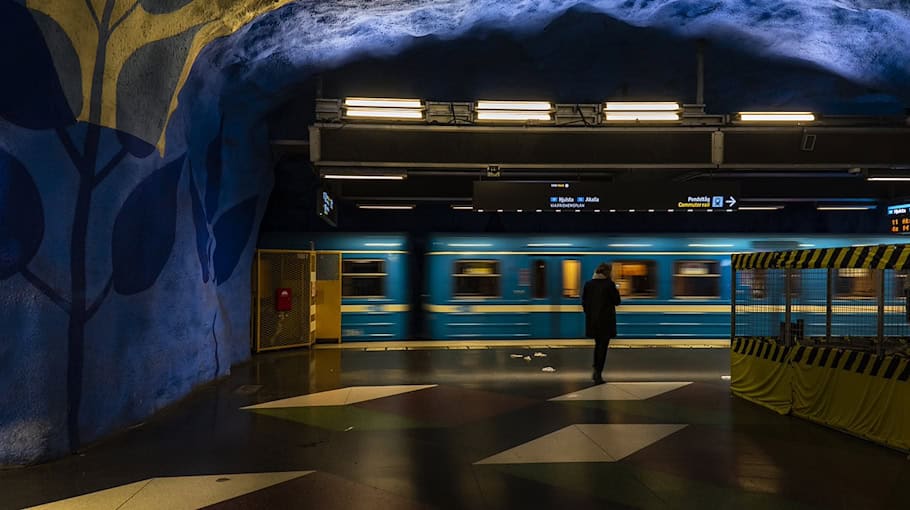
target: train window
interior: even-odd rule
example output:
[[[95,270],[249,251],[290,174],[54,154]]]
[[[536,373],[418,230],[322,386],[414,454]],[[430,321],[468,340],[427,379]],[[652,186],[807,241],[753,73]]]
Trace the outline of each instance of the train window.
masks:
[[[896,297],[905,297],[910,287],[910,271],[906,270],[895,270],[894,273],[893,295]]]
[[[580,296],[581,276],[581,264],[579,260],[562,260],[562,271],[563,287],[562,296],[566,298],[577,298]]]
[[[534,260],[532,271],[533,276],[532,285],[532,296],[535,298],[543,298],[547,297],[546,272],[546,261],[542,260]]]
[[[387,275],[384,260],[361,259],[342,260],[342,297],[385,297],[385,279]]]
[[[767,297],[779,296],[783,296],[785,283],[783,270],[774,270],[770,276],[767,269],[755,269],[753,270],[741,270],[742,277],[740,281],[745,286],[751,289],[752,298],[757,299],[763,299]],[[790,272],[791,291],[790,292],[791,297],[799,297],[801,290],[801,271],[794,270]]]
[[[653,261],[614,261],[612,264],[612,277],[616,284],[622,297],[637,298],[644,298],[656,296],[656,263]]]
[[[500,297],[500,281],[499,262],[488,260],[457,260],[455,266],[453,275],[454,283],[454,297]]]
[[[872,270],[864,268],[842,268],[837,270],[834,283],[834,295],[838,298],[872,298],[876,296],[876,289],[875,274]]]
[[[719,261],[678,261],[674,263],[673,288],[673,296],[681,298],[715,298],[720,296],[720,278]]]

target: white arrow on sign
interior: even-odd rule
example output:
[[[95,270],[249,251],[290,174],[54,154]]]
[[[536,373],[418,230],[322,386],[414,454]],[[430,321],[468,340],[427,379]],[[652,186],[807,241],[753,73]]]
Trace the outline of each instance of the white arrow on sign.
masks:
[[[732,207],[737,202],[735,198],[732,196],[731,196],[727,199],[726,204],[729,206],[727,207]]]

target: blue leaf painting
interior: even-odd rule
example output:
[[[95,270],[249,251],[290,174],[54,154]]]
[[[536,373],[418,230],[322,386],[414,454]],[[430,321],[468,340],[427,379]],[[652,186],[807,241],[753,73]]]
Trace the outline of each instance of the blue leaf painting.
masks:
[[[43,238],[45,227],[41,196],[33,180],[23,165],[11,155],[0,149],[0,280],[6,279],[24,269],[37,252]]]
[[[153,285],[169,258],[175,241],[177,202],[177,187],[184,161],[184,155],[152,173],[139,184],[128,196],[114,223],[112,242],[113,283],[115,291],[124,296],[144,291]]]
[[[192,169],[192,165],[190,162],[190,191],[193,217],[196,234],[196,242],[197,252],[203,276],[203,282],[209,282],[210,273],[210,267],[208,250],[210,239],[207,222]]]
[[[119,130],[116,132],[118,140],[123,148],[136,158],[144,158],[150,155],[155,150],[155,146],[146,142],[135,136]]]
[[[31,129],[47,129],[65,126],[74,123],[74,116],[60,82],[57,72],[41,31],[29,11],[24,7],[14,2],[0,2],[0,20],[3,20],[4,29],[0,31],[0,60],[3,64],[3,77],[0,81],[0,116],[17,125]]]
[[[211,222],[217,211],[219,200],[219,194],[221,185],[222,163],[222,142],[224,122],[222,117],[218,135],[209,145],[207,150],[206,163],[207,177],[206,184],[205,207],[208,221]]]
[[[213,229],[216,242],[214,261],[215,281],[219,284],[223,283],[230,278],[249,239],[255,218],[257,207],[258,197],[254,196],[234,206],[223,214],[215,224]]]

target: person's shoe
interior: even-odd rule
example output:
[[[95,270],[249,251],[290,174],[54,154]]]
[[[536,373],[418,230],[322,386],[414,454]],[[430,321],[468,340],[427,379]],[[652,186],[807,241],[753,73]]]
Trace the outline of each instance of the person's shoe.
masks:
[[[605,382],[600,373],[596,371],[592,373],[592,379],[595,384],[604,384]]]

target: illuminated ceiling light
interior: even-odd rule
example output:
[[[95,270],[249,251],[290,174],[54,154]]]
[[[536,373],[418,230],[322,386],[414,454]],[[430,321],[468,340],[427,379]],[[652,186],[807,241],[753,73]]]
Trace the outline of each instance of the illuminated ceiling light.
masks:
[[[807,243],[801,243],[798,245],[802,248],[809,248],[817,246],[815,244]]]
[[[680,109],[679,103],[675,102],[605,102],[605,111],[610,112],[622,111],[623,112],[644,112],[648,111],[675,112]]]
[[[910,181],[910,176],[903,177],[891,176],[878,176],[874,177],[868,177],[867,180],[870,181]]]
[[[542,211],[542,209],[536,209],[535,212],[537,213],[541,213]]]
[[[400,247],[402,243],[391,243],[373,242],[372,242],[365,243],[365,246],[370,247]]]
[[[473,210],[473,206],[469,205],[460,205],[452,204],[450,207],[454,210]]]
[[[653,121],[678,121],[680,118],[678,113],[672,112],[634,112],[612,113],[605,113],[605,120],[609,122]]]
[[[351,118],[384,119],[401,120],[422,120],[424,116],[424,105],[420,99],[368,98],[346,98],[344,102],[344,117]]]
[[[548,121],[552,119],[550,112],[520,111],[491,110],[477,111],[477,120],[482,121],[486,120],[491,121],[499,120],[500,121],[525,121],[529,120]]]
[[[495,110],[518,111],[549,111],[553,109],[552,103],[541,101],[494,101],[482,100],[477,102],[476,106],[476,110]]]
[[[357,208],[361,209],[374,210],[411,210],[415,208],[415,205],[411,204],[357,204]]]
[[[527,246],[530,247],[569,247],[573,246],[572,243],[556,242],[554,243],[528,243]]]
[[[742,206],[737,210],[744,211],[761,211],[780,210],[785,207],[781,205],[769,205],[767,206]]]
[[[476,120],[481,121],[548,121],[552,120],[552,115],[553,107],[552,103],[543,101],[495,101],[481,100],[476,103]]]
[[[820,211],[850,211],[871,210],[876,208],[878,206],[872,205],[850,205],[836,206],[830,205],[828,206],[817,206],[816,209]]]
[[[653,246],[652,244],[644,243],[611,243],[613,244],[608,244],[609,247],[649,247]]]
[[[418,109],[377,108],[345,108],[345,116],[351,118],[398,119],[423,120],[423,111]]]
[[[321,178],[333,180],[403,180],[406,178],[406,174],[402,173],[398,174],[368,174],[358,173],[354,174],[332,173],[326,173],[321,175]]]
[[[373,98],[345,98],[344,107],[360,107],[383,108],[396,108],[419,109],[423,107],[421,100],[417,99]]]
[[[448,243],[448,247],[492,247],[492,243]]]
[[[690,247],[720,248],[726,248],[733,247],[733,244],[721,243],[691,243],[687,245]]]
[[[811,112],[740,112],[739,115],[740,120],[746,122],[810,122],[815,120],[815,115]]]

